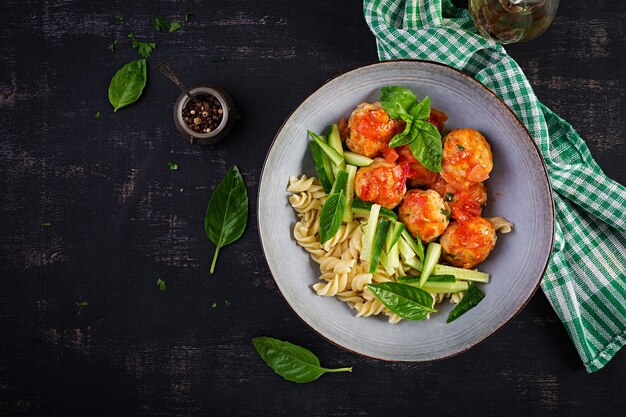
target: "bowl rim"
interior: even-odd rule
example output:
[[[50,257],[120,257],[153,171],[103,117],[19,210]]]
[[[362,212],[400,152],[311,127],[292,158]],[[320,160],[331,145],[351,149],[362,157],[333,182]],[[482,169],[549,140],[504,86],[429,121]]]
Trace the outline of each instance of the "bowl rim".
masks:
[[[549,264],[554,247],[554,240],[556,224],[556,214],[553,193],[545,162],[538,145],[534,140],[528,129],[515,113],[500,97],[475,78],[454,67],[434,61],[415,59],[392,59],[394,60],[377,61],[355,66],[341,72],[334,76],[327,79],[315,89],[307,94],[300,102],[287,116],[279,128],[267,151],[260,174],[257,193],[257,231],[263,252],[265,262],[276,285],[279,293],[289,308],[312,330],[328,342],[346,351],[364,357],[388,362],[413,363],[426,363],[445,360],[466,352],[496,334],[516,317],[525,308],[536,293]],[[541,273],[537,278],[533,289],[527,298],[510,317],[490,333],[460,351],[438,358],[423,360],[413,360],[381,358],[355,351],[336,342],[321,333],[306,321],[291,305],[287,300],[281,290],[269,264],[263,237],[261,231],[262,227],[260,213],[261,209],[260,200],[260,193],[267,162],[270,153],[286,124],[292,116],[311,96],[328,83],[348,73],[368,67],[390,65],[400,62],[432,65],[450,69],[484,90],[503,105],[516,123],[526,132],[525,139],[531,142],[535,151],[541,162],[544,180],[550,195],[550,202],[552,226],[550,237],[549,254]]]

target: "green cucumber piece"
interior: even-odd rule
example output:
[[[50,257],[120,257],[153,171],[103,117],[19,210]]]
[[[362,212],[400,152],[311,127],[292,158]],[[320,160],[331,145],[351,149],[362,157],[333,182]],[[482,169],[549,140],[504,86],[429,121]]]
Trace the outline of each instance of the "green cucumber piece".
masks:
[[[470,285],[466,282],[462,281],[454,282],[433,282],[429,281],[425,283],[422,289],[430,293],[454,293],[463,292],[467,290]]]
[[[426,283],[422,288],[424,290],[430,293],[449,293],[462,292],[467,290],[470,285],[466,282],[460,282],[456,281],[455,277],[451,275],[431,275]],[[410,276],[398,277],[397,282],[417,287],[420,287],[420,278],[414,275]]]
[[[372,250],[370,266],[369,271],[371,273],[375,273],[378,267],[379,262],[381,254],[383,249],[390,225],[390,221],[385,219],[380,219],[375,236],[374,243]]]
[[[379,217],[380,207],[382,206],[375,204],[371,208],[369,214],[368,221],[365,227],[364,232],[363,245],[361,250],[360,259],[365,262],[370,262],[371,258],[375,235]]]
[[[402,238],[398,240],[398,244],[397,245],[399,249],[401,255],[404,261],[407,262],[416,258],[416,254],[415,253],[410,247],[408,243]],[[421,264],[420,262],[420,266],[419,270],[421,270]]]
[[[367,166],[371,165],[373,163],[373,159],[367,157],[353,152],[348,151],[344,151],[343,154],[346,163],[360,167]]]
[[[325,155],[322,151],[319,145],[314,141],[310,142],[310,147],[313,158],[317,176],[326,194],[330,193],[332,186],[332,182],[329,177],[327,173],[326,168],[324,163]]]
[[[401,233],[401,229],[405,226],[401,223],[394,222],[390,225],[385,244],[385,249],[390,267],[392,270],[400,267],[399,248],[398,241]]]
[[[339,171],[338,171],[333,185],[331,190],[331,194],[336,193],[337,193],[342,190],[346,190],[345,189],[348,179],[348,174],[345,170],[341,170]]]
[[[467,281],[472,281],[485,283],[489,283],[490,279],[490,275],[486,273],[477,270],[473,270],[460,268],[444,265],[437,264],[434,269],[432,273],[439,275],[452,275],[456,277],[456,279]]]
[[[406,228],[402,232],[402,237],[419,258],[420,260],[424,261],[424,249],[420,239],[414,239]]]
[[[415,256],[411,259],[405,259],[404,262],[405,264],[414,269],[421,272],[423,268],[423,265],[421,261]]]
[[[352,206],[354,199],[354,186],[357,169],[354,165],[346,165],[346,171],[348,175],[346,184],[345,189],[346,202],[346,206],[343,219],[344,222],[350,222],[352,219]]]
[[[428,244],[421,273],[420,280],[420,287],[422,287],[427,281],[439,259],[441,254],[441,245],[437,243],[432,242]]]
[[[353,213],[357,213],[362,214],[370,211],[375,204],[370,202],[366,202],[359,199],[355,197],[352,204],[353,208]],[[391,210],[380,206],[380,213],[379,211],[380,216],[387,218],[387,219],[397,221],[397,215]]]
[[[387,274],[392,275],[394,274],[395,270],[394,266],[391,264],[392,260],[388,257],[384,251],[380,253],[380,263],[383,267],[387,273]]]
[[[308,132],[312,139],[319,145],[323,152],[327,155],[334,165],[338,166],[345,161],[344,160],[343,155],[338,153],[335,149],[325,142],[320,136],[309,130]]]

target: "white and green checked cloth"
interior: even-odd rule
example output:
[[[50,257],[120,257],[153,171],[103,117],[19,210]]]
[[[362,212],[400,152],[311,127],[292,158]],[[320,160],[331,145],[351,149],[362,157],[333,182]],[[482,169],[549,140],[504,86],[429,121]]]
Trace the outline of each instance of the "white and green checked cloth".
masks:
[[[539,146],[546,164],[554,194],[557,221],[554,251],[541,285],[544,292],[564,324],[588,371],[593,372],[602,368],[626,342],[626,189],[606,176],[593,159],[585,143],[569,124],[539,102],[519,65],[508,55],[502,46],[479,35],[467,11],[453,6],[450,0],[364,0],[364,11],[367,23],[376,37],[380,60],[407,58],[435,61],[450,65],[474,77],[502,98],[524,123]]]

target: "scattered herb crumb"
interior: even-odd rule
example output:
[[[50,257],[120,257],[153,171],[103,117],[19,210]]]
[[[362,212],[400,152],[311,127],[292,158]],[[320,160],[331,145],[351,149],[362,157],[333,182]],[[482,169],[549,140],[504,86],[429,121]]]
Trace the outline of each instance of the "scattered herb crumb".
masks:
[[[184,17],[184,21],[187,22],[189,22],[190,19],[193,14],[187,13]]]
[[[50,222],[44,222],[43,224],[42,222],[40,226],[43,227],[51,227],[52,225],[52,223]]]
[[[120,16],[119,17],[115,17],[112,22],[114,24],[121,24],[123,22],[124,18]]]
[[[446,218],[446,220],[449,220],[451,213],[450,213],[444,209],[440,209],[441,214],[443,214]]]
[[[461,145],[458,144],[456,145],[459,150],[462,151],[466,149]]]
[[[449,202],[453,200],[454,194],[452,193],[446,193],[445,196],[445,202]]]
[[[112,41],[111,42],[107,48],[107,50],[114,53],[117,49],[118,40],[116,39]]]
[[[156,284],[159,289],[161,292],[165,292],[167,290],[167,286],[166,281],[159,278],[158,280],[157,278]]]
[[[227,308],[228,307],[232,304],[231,303],[229,300],[225,300],[224,302]]]
[[[74,303],[77,307],[82,308],[86,307],[90,304],[86,301],[84,300],[77,300],[79,301],[75,301]]]
[[[154,51],[156,47],[156,43],[144,42],[137,41],[133,32],[128,35],[132,42],[132,47],[138,50],[139,53],[142,58],[146,59],[151,56]]]
[[[182,188],[179,188],[179,192],[183,193],[184,192],[184,188],[180,187]]]
[[[170,26],[168,30],[168,32],[172,33],[173,32],[177,31],[177,30],[181,29],[181,24],[177,22],[173,22]]]
[[[99,119],[101,115],[100,111],[98,111],[94,114],[94,118],[96,119]]]
[[[215,302],[214,301],[211,305],[212,308],[216,308],[217,307],[217,303]]]
[[[168,168],[173,171],[178,170],[179,168],[179,164],[174,162],[170,162],[172,161],[168,162]]]
[[[219,56],[219,57],[212,58],[210,62],[216,63],[220,63],[225,61],[227,59],[223,56]]]
[[[170,31],[170,23],[162,17],[158,16],[154,18],[152,22],[154,27],[157,31],[166,30]]]

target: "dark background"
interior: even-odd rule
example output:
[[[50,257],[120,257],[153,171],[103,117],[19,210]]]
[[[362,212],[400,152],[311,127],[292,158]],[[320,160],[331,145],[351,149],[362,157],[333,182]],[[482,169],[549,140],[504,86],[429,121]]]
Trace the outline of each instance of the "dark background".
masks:
[[[602,371],[587,375],[563,327],[540,290],[522,313],[487,341],[459,356],[437,363],[388,363],[361,357],[330,344],[307,327],[282,300],[265,262],[256,231],[256,193],[262,162],[277,129],[295,106],[329,77],[377,59],[374,39],[365,24],[360,1],[108,1],[2,1],[0,60],[0,416],[201,415],[309,415],[313,416],[496,415],[619,415],[625,404],[626,355],[621,351]],[[525,71],[540,99],[566,119],[585,137],[593,155],[609,176],[626,184],[626,55],[626,2],[613,1],[563,0],[557,20],[546,34],[532,43],[506,47]],[[231,92],[243,115],[227,141],[211,147],[189,146],[176,131],[170,114],[178,91],[156,71],[156,63],[169,61],[187,83],[211,80]],[[249,225],[242,239],[221,251],[215,275],[207,274],[214,248],[204,235],[203,218],[209,195],[226,171],[235,162],[241,169],[251,195]],[[259,358],[249,340],[259,334],[282,338],[312,349],[326,366],[354,366],[353,374],[330,374],[311,384],[297,385],[277,377]],[[139,39],[158,43],[149,63],[149,83],[138,103],[114,113],[106,98],[109,81],[117,69],[137,56],[126,36],[132,30]],[[178,33],[155,32],[150,22],[156,14],[180,22],[186,13],[194,14]],[[156,285],[157,277],[167,280],[168,290],[161,294]],[[112,39],[120,40],[116,54],[106,50]],[[181,164],[178,172],[167,169],[169,160]],[[111,24],[115,16],[124,16],[122,25]],[[76,300],[88,301],[88,307],[77,308]]]

